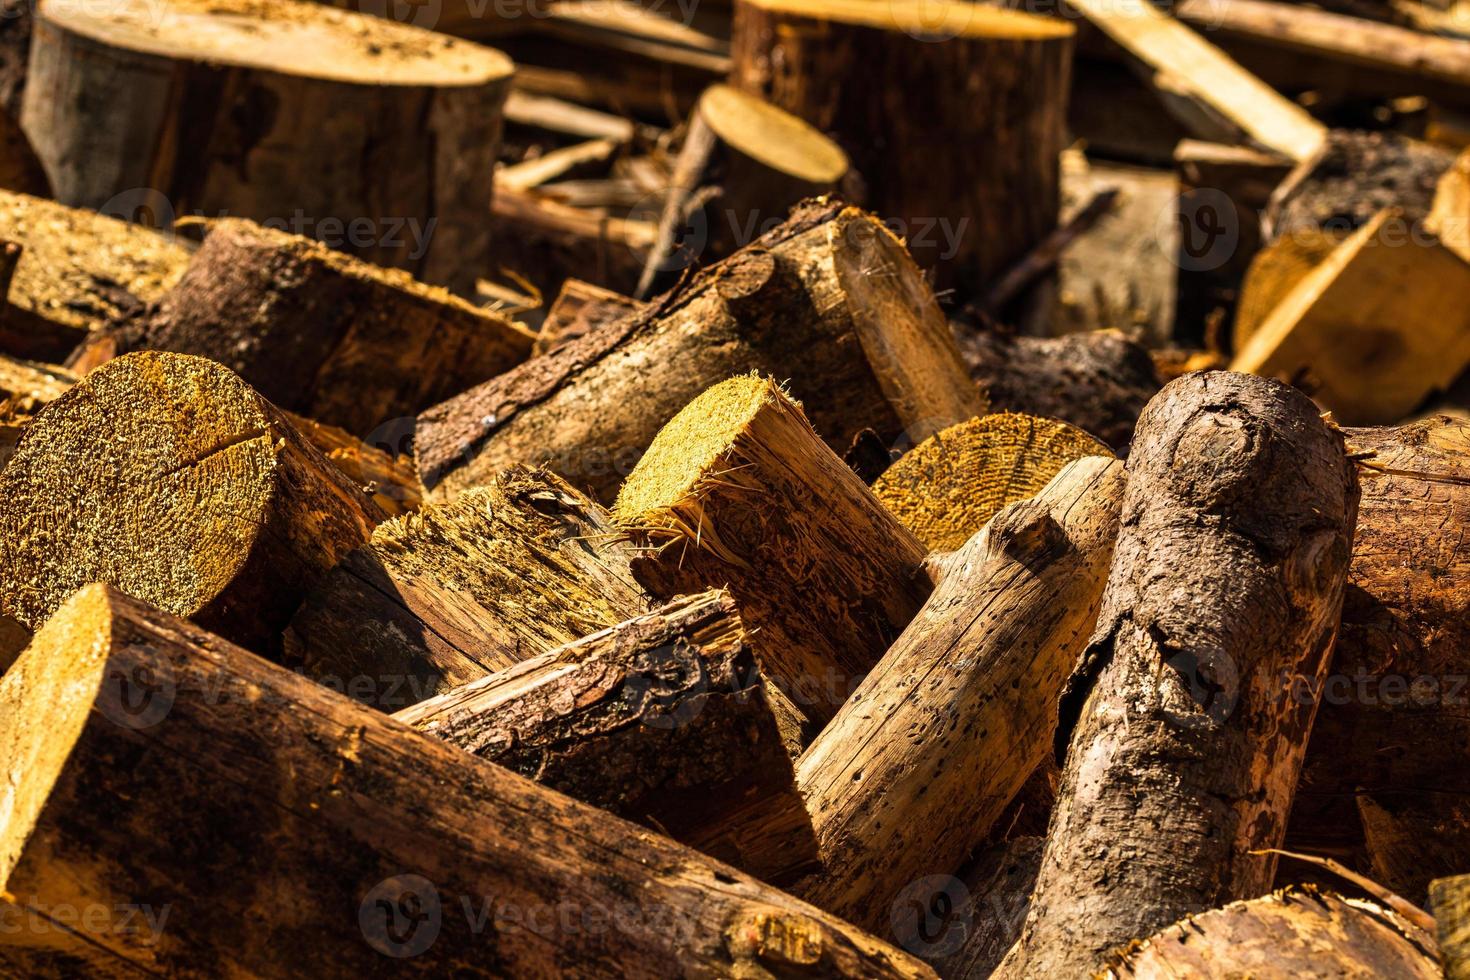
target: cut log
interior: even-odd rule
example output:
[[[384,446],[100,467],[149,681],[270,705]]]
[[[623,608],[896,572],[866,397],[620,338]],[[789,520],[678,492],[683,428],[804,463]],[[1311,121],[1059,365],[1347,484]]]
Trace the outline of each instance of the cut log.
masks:
[[[1286,696],[1319,705],[1289,829],[1289,849],[1340,855],[1412,901],[1421,901],[1429,879],[1455,873],[1470,850],[1470,813],[1450,801],[1470,799],[1470,584],[1470,547],[1461,532],[1470,522],[1470,421],[1440,417],[1392,428],[1347,430],[1348,448],[1362,455],[1362,495],[1340,631],[1329,677],[1318,689],[1283,678]],[[1395,859],[1386,852],[1404,842],[1415,848],[1410,859]],[[1371,819],[1377,832],[1365,851],[1364,831]],[[1374,813],[1359,827],[1359,809],[1371,806]]]
[[[1470,874],[1438,879],[1430,886],[1430,896],[1436,923],[1436,932],[1446,980],[1470,980]]]
[[[374,444],[369,444],[341,429],[320,423],[288,412],[283,412],[296,429],[371,498],[386,517],[397,517],[418,509],[422,501],[422,493],[409,456],[398,451],[401,447],[392,445],[392,428],[374,434]]]
[[[1330,256],[1295,284],[1235,356],[1231,369],[1292,380],[1307,379],[1316,399],[1344,422],[1359,425],[1392,423],[1403,419],[1433,392],[1448,387],[1470,363],[1470,308],[1458,299],[1470,286],[1470,264],[1434,239],[1411,240],[1399,212],[1386,208],[1331,252]]]
[[[485,487],[472,489],[450,504],[427,505],[416,513],[379,525],[368,544],[348,554],[304,600],[284,638],[287,659],[311,678],[384,710],[397,709],[511,666],[647,611],[652,603],[629,569],[635,551],[624,542],[605,511],[548,472],[511,468]]]
[[[889,923],[890,910],[908,885],[925,876],[950,874],[990,833],[997,819],[1053,746],[1057,700],[1095,624],[1115,540],[1125,481],[1121,462],[1090,457],[1069,465],[1035,498],[1008,506],[950,558],[931,598],[800,760],[796,777],[816,829],[824,869],[794,890],[809,901],[877,932]]]
[[[395,22],[320,5],[271,0],[170,0],[160,8],[145,0],[124,0],[103,8],[52,3],[37,13],[22,120],[62,202],[102,210],[136,188],[150,188],[172,217],[194,214],[243,217],[301,232],[381,265],[410,269],[420,278],[469,294],[487,256],[489,234],[484,215],[491,193],[502,111],[514,66],[499,51]]]
[[[537,335],[534,347],[536,355],[547,353],[610,322],[620,319],[638,310],[642,305],[632,298],[574,278],[565,280],[558,295],[549,309]]]
[[[396,719],[578,799],[653,828],[773,884],[783,884],[816,867],[817,850],[811,822],[797,789],[775,704],[767,698],[758,657],[729,594],[717,591],[687,597],[396,713]]]
[[[515,462],[549,461],[552,469],[607,501],[664,424],[707,387],[752,369],[790,380],[793,395],[810,405],[812,421],[833,450],[844,452],[858,432],[869,427],[890,442],[903,432],[915,441],[984,410],[984,397],[969,379],[934,296],[901,244],[870,215],[836,203],[814,202],[799,208],[785,224],[631,317],[617,321],[420,415],[414,446],[420,477],[434,497],[447,497]]]
[[[1323,423],[1308,398],[1283,385],[1243,375],[1208,372],[1188,375],[1167,385],[1144,413],[1130,458],[1122,525],[1095,635],[1059,706],[1058,746],[1069,746],[1038,885],[1018,953],[1008,958],[998,977],[1089,976],[1110,949],[1180,918],[1267,890],[1274,874],[1275,856],[1249,852],[1280,846],[1315,708],[1281,697],[1282,676],[1324,677],[1337,625],[1358,500],[1357,479],[1340,434]]]
[[[516,272],[544,294],[552,294],[572,275],[621,293],[633,293],[645,259],[656,239],[656,226],[652,221],[606,214],[598,209],[572,207],[536,192],[514,192],[502,189],[492,203],[492,219],[497,230],[493,247],[493,265]]]
[[[458,299],[442,288],[423,285],[401,270],[387,270],[339,253],[313,240],[239,219],[215,221],[179,283],[155,305],[114,332],[117,353],[150,348],[199,355],[224,364],[279,406],[362,436],[384,423],[413,414],[515,366],[529,357],[535,335],[511,320]]]
[[[947,980],[987,980],[1018,938],[1029,907],[1030,897],[1040,866],[1044,837],[1024,836],[997,843],[980,852],[956,877],[964,889],[951,921],[961,927],[957,933],[943,932],[944,939],[917,950],[909,948],[928,962]]]
[[[999,413],[966,421],[937,433],[902,456],[871,485],[875,496],[931,551],[950,551],[961,547],[1007,504],[1035,496],[1069,463],[1085,456],[1113,456],[1108,448],[1088,434],[1064,422],[1013,413]]]
[[[858,202],[896,223],[919,264],[936,270],[938,288],[955,287],[973,296],[1034,248],[1056,225],[1059,205],[1059,154],[1063,147],[1074,28],[1060,21],[984,5],[945,1],[923,6],[875,5],[856,0],[741,0],[735,4],[731,80],[735,86],[757,94],[833,136],[851,159]]]
[[[0,238],[23,247],[9,288],[9,303],[0,326],[0,349],[14,356],[60,364],[89,333],[160,298],[181,277],[189,259],[189,250],[172,239],[131,223],[20,194],[0,190]]]
[[[356,980],[389,972],[476,978],[561,975],[573,948],[579,977],[934,977],[922,963],[717,861],[434,740],[187,624],[97,585],[70,600],[0,683],[0,767],[16,777],[0,827],[0,883],[6,920],[42,921],[43,927],[0,935],[0,967],[11,976],[308,976]],[[125,910],[154,912],[152,927],[140,914],[117,927]],[[114,913],[59,918],[66,908]]]
[[[799,118],[759,98],[726,85],[714,85],[704,92],[690,117],[680,154],[675,162],[659,223],[658,238],[644,266],[635,296],[646,299],[657,285],[667,286],[672,275],[697,262],[707,263],[725,257],[784,220],[790,208],[805,198],[834,191],[848,170],[848,159],[839,146]]]
[[[305,592],[347,552],[365,541],[382,514],[358,488],[290,425],[280,411],[227,370],[203,358],[143,351],[109,362],[43,409],[26,429],[0,480],[0,607],[35,630],[81,585],[102,580],[268,655],[278,650],[279,635]]]
[[[1304,978],[1391,977],[1407,980],[1440,980],[1433,936],[1388,909],[1367,899],[1349,899],[1309,886],[1290,888],[1183,919],[1146,939],[1136,940],[1115,956],[1100,976],[1108,980],[1170,980],[1181,977],[1215,980],[1249,977],[1259,980],[1300,980]]]
[[[760,631],[765,675],[804,715],[804,740],[810,742],[909,622],[928,594],[930,584],[921,571],[925,548],[873,496],[859,478],[820,439],[798,406],[770,381],[751,374],[726,381],[695,399],[661,431],[618,495],[614,518],[651,552],[635,564],[634,571],[656,596],[722,586],[729,587],[749,628]]]

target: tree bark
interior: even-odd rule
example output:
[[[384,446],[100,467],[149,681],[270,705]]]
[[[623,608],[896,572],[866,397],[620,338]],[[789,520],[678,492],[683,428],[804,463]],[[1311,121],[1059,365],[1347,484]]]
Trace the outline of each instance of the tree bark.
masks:
[[[435,497],[449,496],[514,462],[545,461],[574,484],[607,501],[664,424],[708,386],[754,369],[789,380],[793,394],[812,406],[812,420],[830,446],[840,452],[866,427],[890,441],[905,431],[915,440],[983,411],[983,396],[968,379],[933,294],[901,245],[868,214],[834,203],[812,202],[756,243],[700,274],[632,317],[617,321],[420,415],[415,447],[420,477]]]
[[[143,352],[115,360],[79,382],[40,412],[28,426],[0,479],[0,598],[5,612],[35,630],[81,585],[102,580],[267,655],[279,652],[279,635],[305,592],[347,552],[363,542],[382,516],[377,507],[288,422],[281,412],[224,368],[196,356]]]
[[[283,639],[287,658],[309,677],[387,711],[402,708],[645,613],[653,603],[629,569],[635,550],[622,540],[608,513],[550,473],[517,467],[448,504],[426,506],[416,513],[378,526],[368,543],[347,555],[303,601]]]
[[[929,949],[909,950],[926,959],[945,980],[987,980],[1019,937],[1030,902],[1030,895],[1039,871],[1044,842],[1043,836],[1022,836],[991,845],[974,858],[958,876],[963,902],[950,921],[959,927]]]
[[[808,742],[833,715],[919,609],[931,587],[921,570],[925,549],[871,494],[859,478],[821,441],[799,407],[771,381],[750,374],[721,383],[693,401],[662,430],[621,491],[613,512],[617,522],[649,552],[634,564],[634,573],[658,596],[726,586],[736,598],[746,625],[760,637],[763,671],[803,715],[803,742]]]
[[[1303,978],[1393,977],[1408,980],[1440,980],[1433,937],[1388,909],[1363,899],[1347,900],[1335,894],[1308,887],[1291,888],[1189,917],[1148,938],[1129,944],[1100,975],[1108,980],[1169,980],[1184,976],[1206,980],[1225,980],[1246,976],[1260,980],[1299,980]]]
[[[287,418],[297,430],[372,499],[386,517],[399,517],[418,509],[422,502],[422,491],[408,455],[394,454],[390,433],[380,436],[384,441],[369,444],[339,428],[286,412]]]
[[[415,731],[182,622],[99,586],[90,586],[69,601],[0,683],[0,744],[15,782],[0,830],[0,879],[8,921],[41,923],[0,940],[0,962],[8,975],[119,976],[312,976],[327,979],[389,976],[548,977],[563,975],[570,962],[586,977],[933,977],[924,964],[727,866]],[[152,912],[155,928],[142,916],[118,929],[118,914],[59,917],[62,910],[121,907]]]
[[[961,547],[1007,504],[1036,496],[1066,464],[1086,456],[1112,456],[1111,450],[1085,432],[1060,421],[1011,413],[995,413],[952,426],[935,434],[906,453],[871,484],[875,495],[930,551],[950,551]]]
[[[549,309],[536,337],[534,351],[538,355],[547,353],[610,322],[622,319],[638,310],[641,304],[631,298],[596,285],[572,277],[563,282],[559,293]]]
[[[1430,896],[1436,923],[1436,932],[1442,961],[1445,980],[1467,980],[1470,976],[1470,874],[1437,879],[1430,887]]]
[[[945,563],[945,569],[931,598],[800,760],[796,779],[811,811],[824,868],[795,890],[801,897],[880,934],[905,888],[927,875],[948,875],[987,837],[999,816],[1050,750],[1055,732],[1055,703],[1094,626],[1113,549],[1125,481],[1121,462],[1089,457],[1068,465],[1037,497],[1008,506]]]
[[[1470,422],[1442,416],[1397,427],[1346,430],[1349,449],[1362,455],[1362,496],[1339,633],[1330,674],[1319,687],[1283,678],[1292,699],[1319,705],[1289,829],[1288,848],[1340,855],[1346,862],[1379,873],[1402,869],[1379,880],[1412,900],[1421,900],[1429,879],[1458,872],[1463,855],[1470,852],[1470,818],[1450,802],[1470,797],[1470,549],[1460,532],[1470,521]],[[1366,848],[1355,801],[1365,794],[1384,815],[1380,846]],[[1416,845],[1412,861],[1373,860],[1373,855],[1397,839]]]
[[[726,257],[784,219],[790,208],[805,198],[835,191],[848,170],[848,160],[841,148],[805,122],[766,101],[726,85],[714,85],[705,91],[691,114],[659,222],[658,239],[645,264],[635,296],[648,297],[657,285],[668,286],[671,275],[699,261],[706,263]]]
[[[1059,205],[1059,154],[1063,148],[1074,30],[1058,20],[968,3],[933,4],[922,10],[832,0],[816,4],[777,0],[741,0],[735,4],[731,80],[735,86],[760,95],[834,137],[850,157],[862,205],[898,223],[917,262],[937,271],[937,289],[957,287],[963,295],[977,295],[1055,228]]]
[[[774,704],[767,697],[756,650],[728,593],[715,591],[676,600],[656,610],[398,712],[397,719],[562,792],[659,831],[773,884],[781,885],[816,867],[817,850],[811,822],[799,794]]]
[[[104,9],[54,5],[37,12],[22,119],[61,202],[102,210],[117,206],[123,197],[148,187],[168,213],[157,217],[234,215],[300,230],[380,265],[409,269],[420,278],[469,293],[488,253],[488,208],[504,101],[514,66],[498,51],[396,22],[316,5],[261,4],[245,0],[171,2],[162,21],[145,0],[127,0]]]
[[[1110,949],[1184,916],[1264,892],[1272,881],[1275,857],[1250,852],[1280,846],[1315,707],[1286,698],[1281,678],[1324,676],[1339,616],[1358,500],[1357,479],[1339,433],[1326,426],[1307,397],[1273,381],[1221,372],[1186,375],[1165,387],[1144,412],[1131,455],[1121,530],[1095,635],[1061,702],[1057,746],[1069,745],[1045,857],[1019,951],[998,974],[1002,977],[1091,975]]]
[[[390,420],[407,416],[515,366],[529,357],[534,336],[514,321],[464,302],[441,288],[425,286],[399,270],[386,270],[335,252],[310,239],[236,218],[212,222],[207,237],[177,285],[148,311],[111,332],[116,353],[152,348],[202,356],[226,365],[279,406],[362,436]]]

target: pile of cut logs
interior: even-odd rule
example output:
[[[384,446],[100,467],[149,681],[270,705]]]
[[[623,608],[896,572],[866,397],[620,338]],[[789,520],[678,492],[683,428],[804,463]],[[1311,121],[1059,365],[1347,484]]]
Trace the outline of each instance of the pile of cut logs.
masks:
[[[951,0],[438,0],[409,4],[242,0],[47,0],[0,9],[0,977],[700,977],[771,978],[1470,978],[1470,0],[1083,0],[985,5]]]

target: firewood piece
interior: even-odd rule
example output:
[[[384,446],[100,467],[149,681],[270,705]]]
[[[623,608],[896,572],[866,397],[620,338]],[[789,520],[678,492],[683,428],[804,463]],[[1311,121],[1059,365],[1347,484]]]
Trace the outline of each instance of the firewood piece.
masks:
[[[1470,874],[1438,879],[1430,886],[1430,896],[1436,923],[1436,932],[1446,980],[1470,980]]]
[[[497,230],[493,247],[494,265],[514,271],[548,296],[567,278],[577,276],[605,288],[624,293],[633,292],[645,257],[656,239],[656,225],[651,221],[605,214],[598,209],[580,208],[561,203],[537,192],[520,192],[501,189],[492,202],[492,219]]]
[[[297,430],[372,499],[386,517],[397,517],[418,509],[422,502],[422,492],[409,457],[387,451],[379,444],[370,445],[341,429],[287,412],[282,412]]]
[[[29,977],[50,967],[67,976],[302,976],[356,979],[406,969],[428,976],[558,976],[574,961],[579,977],[739,976],[933,978],[931,970],[896,949],[707,857],[427,736],[163,613],[95,584],[69,600],[0,683],[0,767],[17,779],[0,823],[0,883],[6,917],[41,915],[63,903],[84,908],[168,904],[165,929],[118,929],[116,917],[81,916],[62,927],[0,936],[0,971]],[[312,942],[284,942],[286,935],[311,935]]]
[[[1055,703],[1095,624],[1116,536],[1125,480],[1121,462],[1091,457],[1069,464],[1037,497],[1008,506],[948,560],[934,594],[799,761],[797,781],[812,814],[824,868],[794,892],[832,912],[875,931],[888,923],[890,909],[906,886],[925,875],[950,873],[989,833],[995,821],[1051,749],[1056,723]]]
[[[1170,97],[1164,101],[1200,138],[1222,142],[1220,128],[1293,160],[1303,160],[1316,153],[1326,136],[1326,128],[1304,110],[1269,87],[1196,32],[1143,0],[1068,0],[1072,6],[1152,73],[1155,87]]]
[[[7,310],[0,326],[0,349],[16,357],[60,363],[91,332],[160,298],[181,277],[190,257],[189,250],[168,237],[135,224],[0,189],[0,237],[23,247],[9,289]]]
[[[344,554],[364,541],[382,514],[358,488],[290,425],[281,412],[225,368],[199,357],[143,351],[108,363],[41,410],[28,427],[0,480],[0,606],[28,627],[36,630],[72,591],[89,582],[103,581],[217,631],[265,655],[276,651],[280,634],[306,590]]]
[[[658,238],[644,265],[635,296],[646,299],[657,283],[667,285],[668,276],[699,260],[706,263],[723,258],[783,218],[800,200],[834,191],[848,170],[848,158],[840,147],[806,122],[762,99],[724,84],[706,89],[691,115],[679,156],[675,162],[659,224]]]
[[[447,504],[428,504],[417,512],[379,525],[368,543],[347,555],[304,600],[284,638],[287,655],[307,676],[384,710],[400,708],[515,664],[647,611],[652,603],[629,569],[634,553],[604,510],[550,473],[516,467]]]
[[[495,181],[497,187],[519,192],[529,191],[576,169],[587,165],[605,163],[616,153],[619,143],[606,138],[592,140],[553,150],[531,159],[497,170]]]
[[[1358,483],[1340,434],[1326,426],[1309,399],[1287,386],[1243,375],[1209,372],[1184,376],[1165,387],[1144,412],[1132,451],[1120,533],[1096,632],[1059,705],[1058,746],[1069,745],[1041,872],[1020,949],[999,976],[1089,976],[1111,948],[1181,918],[1269,888],[1276,857],[1248,852],[1280,846],[1315,707],[1280,697],[1281,676],[1324,677],[1338,620],[1357,507]]]
[[[927,961],[947,980],[987,980],[1018,938],[1029,906],[1031,893],[1040,867],[1045,838],[1038,836],[1021,836],[997,843],[980,852],[957,876],[965,903],[955,911],[952,921],[963,928],[951,939],[947,934],[932,949],[911,949]]]
[[[764,673],[805,715],[807,742],[828,721],[912,618],[928,594],[929,584],[920,571],[926,550],[871,494],[859,478],[821,441],[800,408],[771,381],[750,374],[725,381],[696,398],[661,431],[618,495],[613,516],[636,540],[656,550],[633,566],[635,574],[658,596],[725,585],[736,598],[746,625],[762,637]]]
[[[942,0],[919,9],[904,5],[874,5],[857,0],[740,0],[735,4],[731,81],[831,134],[847,153],[863,192],[858,202],[900,224],[916,261],[937,273],[937,288],[958,287],[963,295],[975,295],[1037,245],[1056,225],[1059,202],[1059,154],[1063,147],[1074,29],[1061,21],[983,5]]]
[[[487,255],[489,232],[483,213],[491,194],[503,104],[514,68],[497,50],[382,18],[287,0],[168,0],[161,8],[145,0],[127,0],[104,8],[52,5],[39,11],[21,120],[64,203],[99,209],[134,188],[153,188],[173,214],[227,214],[294,227],[379,265],[410,269],[420,278],[469,293]]]
[[[999,413],[963,422],[940,431],[905,454],[871,485],[875,496],[931,551],[950,551],[961,547],[1006,505],[1037,495],[1068,463],[1086,456],[1113,456],[1110,450],[1096,439],[1065,422],[1013,413]]]
[[[560,292],[548,311],[536,338],[534,352],[539,355],[549,352],[605,324],[632,314],[642,306],[632,298],[572,277],[564,282]]]
[[[549,461],[557,472],[608,501],[662,426],[701,392],[734,374],[756,369],[790,381],[793,394],[810,404],[812,421],[829,445],[842,452],[865,427],[890,440],[905,432],[914,440],[984,411],[984,397],[969,379],[934,296],[904,248],[873,216],[834,202],[817,201],[799,207],[785,224],[636,314],[613,323],[419,415],[415,449],[420,478],[435,498],[449,496],[515,462]]]
[[[680,598],[660,608],[398,712],[395,718],[564,793],[655,829],[775,885],[815,868],[818,853],[810,819],[798,791],[776,710],[765,691],[756,651],[729,594],[718,591]]]
[[[1060,419],[1100,439],[1118,453],[1126,451],[1140,413],[1161,386],[1150,353],[1115,330],[1088,331],[1055,338],[1026,337],[956,327],[957,339],[973,378],[988,393],[994,409]]]
[[[622,116],[615,115],[546,95],[538,95],[516,88],[507,97],[504,113],[507,122],[534,127],[569,136],[585,139],[607,139],[627,144],[639,136],[653,143],[662,131],[655,127],[637,124]]]
[[[440,287],[426,286],[400,270],[385,269],[339,253],[314,240],[241,219],[216,220],[177,285],[144,314],[122,328],[129,336],[118,349],[158,349],[207,357],[230,368],[276,404],[361,436],[389,420],[405,417],[513,367],[528,358],[535,335],[513,321],[465,302]]]
[[[1246,976],[1259,980],[1298,980],[1302,978],[1393,977],[1408,980],[1440,980],[1433,937],[1387,908],[1367,899],[1349,899],[1309,886],[1285,889],[1188,917],[1118,951],[1100,975],[1108,980],[1168,980],[1185,976],[1202,980],[1227,980]]]
[[[1458,872],[1461,859],[1470,852],[1470,812],[1447,804],[1451,799],[1470,800],[1470,718],[1465,709],[1470,673],[1470,545],[1461,534],[1470,521],[1470,421],[1439,416],[1400,427],[1346,430],[1349,448],[1361,456],[1362,496],[1339,633],[1329,677],[1318,689],[1285,678],[1283,696],[1319,705],[1289,828],[1289,848],[1321,853],[1345,853],[1358,864],[1372,864],[1375,878],[1414,901],[1421,900],[1429,879]],[[1385,851],[1404,840],[1415,848],[1411,860],[1395,859]]]
[[[1386,208],[1340,245],[1292,288],[1236,355],[1231,370],[1292,379],[1308,377],[1315,398],[1344,422],[1357,425],[1395,423],[1421,404],[1433,392],[1449,386],[1470,363],[1470,308],[1458,299],[1470,286],[1470,265],[1436,240],[1404,241],[1400,213]]]

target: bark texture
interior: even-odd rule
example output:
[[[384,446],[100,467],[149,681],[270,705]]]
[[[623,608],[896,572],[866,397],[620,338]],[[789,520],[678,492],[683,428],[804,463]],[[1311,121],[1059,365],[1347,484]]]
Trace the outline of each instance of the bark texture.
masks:
[[[416,510],[422,502],[422,491],[409,458],[405,455],[394,455],[391,443],[368,444],[342,429],[286,412],[287,419],[340,470],[373,499],[386,517],[397,517]]]
[[[27,427],[0,480],[0,599],[6,612],[34,630],[78,587],[99,580],[193,620],[265,655],[278,653],[279,635],[305,592],[349,550],[364,542],[382,516],[374,504],[293,427],[275,407],[226,369],[201,358],[143,351],[114,361],[82,380],[41,411]]]
[[[981,851],[957,876],[964,889],[961,903],[951,921],[959,925],[959,931],[931,950],[911,950],[927,960],[945,980],[987,980],[1019,937],[1030,902],[1030,895],[1039,871],[1045,838],[1038,836],[1022,836],[994,844]]]
[[[0,826],[0,888],[9,921],[35,914],[46,926],[4,936],[0,956],[6,974],[105,977],[305,976],[354,979],[385,976],[554,977],[572,970],[585,977],[933,977],[922,963],[717,861],[434,740],[187,624],[98,585],[82,590],[61,610],[0,684],[0,752],[12,787]],[[128,931],[83,915],[62,928],[44,917],[58,909],[139,905],[158,911],[167,904],[164,928]]]
[[[717,590],[685,598],[399,712],[397,719],[571,796],[650,827],[773,884],[783,884],[817,865],[816,842],[782,737],[781,724],[766,693],[756,650],[728,593]]]
[[[821,441],[799,407],[771,381],[750,374],[723,382],[693,401],[663,429],[620,493],[613,514],[636,542],[650,547],[633,571],[658,596],[716,587],[729,587],[747,625],[762,638],[764,673],[803,713],[806,742],[834,714],[920,608],[931,587],[921,570],[925,549],[872,495],[860,479]]]
[[[312,678],[385,710],[397,709],[500,670],[646,612],[652,602],[629,568],[635,554],[605,511],[549,472],[514,467],[485,487],[467,492],[450,504],[424,506],[419,512],[379,525],[369,542],[347,555],[303,601],[284,638],[287,658]]]
[[[534,351],[537,355],[547,353],[610,322],[622,319],[636,311],[640,305],[635,299],[578,279],[566,279],[548,311],[535,340]]]
[[[1003,977],[1089,975],[1111,948],[1185,916],[1266,891],[1274,873],[1274,857],[1250,851],[1280,846],[1315,708],[1284,697],[1282,677],[1323,677],[1338,621],[1360,491],[1340,434],[1322,421],[1309,399],[1284,384],[1244,375],[1208,371],[1184,376],[1165,387],[1144,412],[1132,452],[1120,532],[1096,633],[1060,704],[1058,746],[1068,745],[1062,782],[1030,915],[1018,951],[1000,972]]]
[[[414,443],[420,477],[436,497],[450,496],[515,462],[548,462],[552,469],[607,502],[663,425],[705,389],[735,375],[755,369],[789,381],[793,394],[811,406],[812,421],[829,445],[841,453],[865,427],[890,440],[905,432],[914,440],[983,411],[983,396],[968,379],[933,294],[901,244],[869,214],[820,200],[797,209],[785,224],[631,316],[608,325],[421,414]]]

